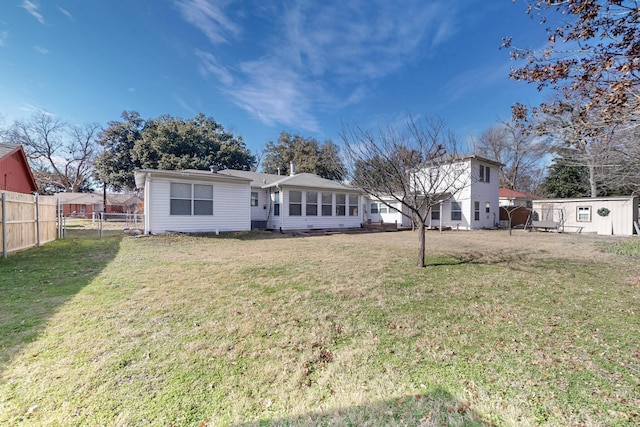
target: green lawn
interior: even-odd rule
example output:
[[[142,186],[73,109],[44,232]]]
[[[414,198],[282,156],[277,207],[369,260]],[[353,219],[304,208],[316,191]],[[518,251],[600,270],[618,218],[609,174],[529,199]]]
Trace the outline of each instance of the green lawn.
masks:
[[[0,425],[355,425],[543,425],[630,426],[640,424],[640,259],[626,248],[622,255],[605,251],[615,247],[633,247],[636,241],[549,233],[497,232],[435,232],[427,234],[428,268],[415,268],[417,235],[411,232],[288,238],[263,234],[213,237],[202,236],[108,237],[100,240],[71,238],[0,259]]]

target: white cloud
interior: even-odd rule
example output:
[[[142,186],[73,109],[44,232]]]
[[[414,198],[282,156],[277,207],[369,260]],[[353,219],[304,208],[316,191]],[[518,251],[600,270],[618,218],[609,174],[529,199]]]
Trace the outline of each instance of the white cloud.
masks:
[[[39,12],[39,6],[29,0],[24,0],[21,7],[25,9],[26,11],[40,22],[40,24],[45,24],[45,20],[43,15]]]
[[[232,101],[265,123],[271,125],[282,124],[312,131],[318,130],[317,113],[363,102],[372,91],[372,82],[397,72],[418,59],[429,54],[429,49],[446,41],[455,33],[455,9],[447,1],[427,2],[412,0],[401,5],[385,0],[353,0],[349,2],[286,2],[282,8],[274,7],[260,8],[259,15],[253,9],[245,13],[255,13],[254,19],[262,19],[272,30],[267,39],[249,40],[251,31],[242,32],[241,23],[235,21],[234,16],[246,17],[235,2],[233,11],[225,9],[226,4],[204,0],[178,0],[177,4],[185,20],[205,34],[210,42],[215,45],[228,44],[231,48],[219,48],[214,52],[196,48],[195,55],[200,61],[200,72],[206,76],[215,76]],[[346,98],[337,94],[345,92],[351,94]],[[248,40],[240,40],[241,33]]]
[[[46,47],[38,46],[33,46],[34,50],[39,53],[43,55],[45,55],[49,53],[48,49],[44,48]]]
[[[9,37],[9,32],[7,31],[4,31],[0,32],[0,47],[4,45],[6,41]]]
[[[67,10],[61,7],[62,6],[57,6],[58,11],[64,15],[65,16],[66,16],[69,21],[75,21],[75,20],[72,14]]]
[[[225,14],[224,9],[226,2],[222,1],[216,2],[210,2],[207,0],[178,0],[176,4],[184,19],[205,34],[211,43],[215,45],[228,42],[228,38],[237,36],[241,29]]]

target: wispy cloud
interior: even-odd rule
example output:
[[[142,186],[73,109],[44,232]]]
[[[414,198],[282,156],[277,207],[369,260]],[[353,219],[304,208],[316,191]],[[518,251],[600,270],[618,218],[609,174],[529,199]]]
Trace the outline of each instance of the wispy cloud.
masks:
[[[39,12],[39,6],[29,0],[23,0],[22,6],[20,6],[26,10],[26,11],[40,22],[40,24],[45,24],[45,20],[43,15]]]
[[[215,44],[226,43],[228,39],[236,36],[240,31],[240,27],[235,24],[225,13],[224,8],[226,1],[221,1],[211,2],[207,0],[177,0],[176,4],[184,19],[205,34],[211,43]]]
[[[7,31],[3,31],[1,32],[0,33],[0,47],[2,47],[5,43],[6,41],[9,37],[9,32]]]
[[[33,46],[34,50],[39,53],[43,55],[45,55],[49,53],[48,49],[44,48],[46,47],[38,46]]]
[[[64,15],[70,21],[75,21],[74,17],[69,11],[65,9],[60,6],[57,6],[58,11]]]
[[[242,23],[235,16],[245,16],[238,12],[236,2],[233,11],[218,2],[203,0],[181,0],[176,3],[184,19],[205,34],[209,41],[217,47],[215,51],[202,48],[195,50],[203,75],[216,77],[232,101],[265,123],[272,125],[280,124],[312,131],[318,131],[316,114],[360,102],[366,99],[376,81],[399,71],[420,58],[428,56],[430,49],[445,42],[455,34],[455,9],[446,1],[426,2],[414,0],[400,6],[386,0],[355,0],[348,2],[318,2],[314,1],[287,3],[282,7],[261,8],[259,17],[273,29],[268,40],[250,40],[251,31],[242,32]],[[351,93],[346,99],[337,93]],[[263,47],[255,57],[256,50],[255,46]],[[231,45],[227,50],[218,46]],[[230,50],[235,56],[232,64]],[[252,43],[250,48],[242,43]]]

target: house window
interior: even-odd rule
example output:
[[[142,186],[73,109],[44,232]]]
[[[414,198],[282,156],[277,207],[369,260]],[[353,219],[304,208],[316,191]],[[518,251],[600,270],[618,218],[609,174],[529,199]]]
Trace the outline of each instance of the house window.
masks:
[[[379,204],[375,202],[372,202],[370,206],[370,211],[373,215],[375,212],[375,214],[379,213]]]
[[[251,199],[250,206],[254,207],[258,206],[259,201],[258,196],[258,192],[251,192]]]
[[[194,208],[193,213],[195,215],[213,215],[213,185],[205,185],[193,184],[194,200],[193,204]]]
[[[390,203],[389,210],[390,213],[397,213],[400,211],[397,209],[398,203],[396,202],[392,202],[394,203]]]
[[[462,218],[462,214],[461,205],[459,202],[455,201],[451,201],[451,220],[454,221],[460,221]]]
[[[279,192],[275,192],[274,195],[274,216],[279,216],[280,214],[280,194]]]
[[[475,221],[479,221],[480,219],[480,202],[478,201],[474,201],[474,219]]]
[[[483,182],[490,183],[490,168],[489,166],[479,165],[479,182]]]
[[[317,216],[318,214],[318,193],[316,192],[306,192],[306,215],[309,216]]]
[[[325,192],[321,193],[322,212],[322,216],[332,216],[332,193],[323,193]]]
[[[345,216],[346,212],[346,194],[336,194],[336,216]]]
[[[358,195],[352,194],[348,196],[349,200],[349,209],[348,207],[349,216],[358,216]]]
[[[95,212],[102,212],[103,210],[103,205],[101,204],[93,204],[92,207],[92,211]]]
[[[590,222],[591,220],[591,207],[589,206],[578,206],[577,209],[577,221],[582,222]]]
[[[487,214],[491,212],[490,211],[491,206],[490,202],[486,201],[488,202],[485,202],[485,211]]]
[[[436,204],[431,207],[431,220],[440,220],[440,204]]]
[[[170,183],[170,215],[213,215],[213,186],[211,185],[176,183]]]
[[[289,216],[302,216],[302,191],[289,191]]]

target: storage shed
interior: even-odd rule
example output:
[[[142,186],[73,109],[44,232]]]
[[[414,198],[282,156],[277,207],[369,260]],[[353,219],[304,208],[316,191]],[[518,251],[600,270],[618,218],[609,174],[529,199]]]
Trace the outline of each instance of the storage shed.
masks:
[[[553,221],[558,223],[558,230],[562,232],[595,233],[602,235],[629,235],[638,234],[638,196],[629,196],[627,197],[612,197],[534,200],[532,219],[539,221]]]

